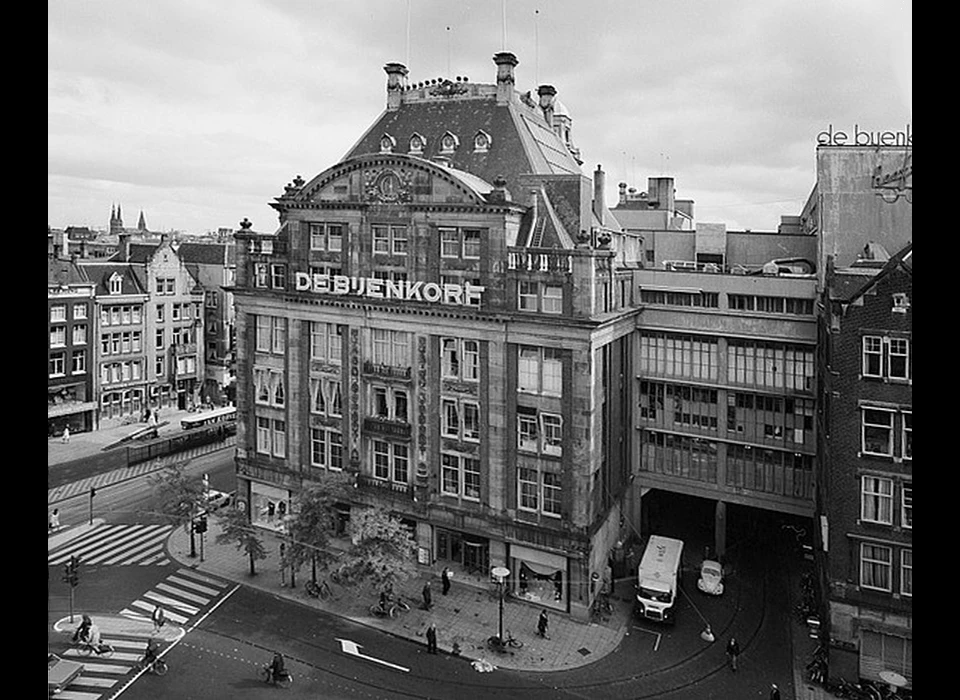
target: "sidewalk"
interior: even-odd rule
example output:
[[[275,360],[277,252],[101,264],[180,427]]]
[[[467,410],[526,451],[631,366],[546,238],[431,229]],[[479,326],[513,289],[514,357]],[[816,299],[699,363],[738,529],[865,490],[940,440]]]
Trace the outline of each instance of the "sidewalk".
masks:
[[[249,576],[249,559],[233,545],[217,545],[214,539],[220,528],[211,520],[204,546],[204,561],[187,556],[190,550],[189,534],[180,527],[174,530],[167,542],[168,554],[183,565],[258,589],[317,610],[324,611],[426,645],[425,630],[431,621],[437,625],[440,653],[449,653],[455,641],[461,647],[460,655],[470,660],[483,660],[499,668],[544,672],[566,670],[594,662],[614,651],[628,630],[631,602],[614,600],[615,611],[609,622],[602,624],[587,624],[574,621],[560,613],[549,613],[548,638],[536,637],[537,619],[542,608],[505,599],[503,607],[503,628],[525,645],[504,655],[488,650],[485,640],[499,632],[499,601],[491,591],[470,586],[454,577],[448,596],[442,595],[439,572],[426,572],[402,585],[399,592],[413,609],[393,620],[371,617],[368,608],[378,600],[373,590],[345,590],[331,583],[333,596],[325,601],[308,597],[302,587],[310,575],[309,566],[297,573],[297,589],[280,586],[278,560],[279,540],[267,534],[264,539],[268,558],[256,562],[257,576]],[[426,580],[431,580],[433,606],[429,612],[421,609],[421,591]]]
[[[102,453],[102,448],[123,438],[140,429],[147,427],[147,423],[141,422],[123,423],[123,419],[117,418],[102,421],[100,430],[72,434],[67,444],[59,437],[48,438],[48,467],[69,462],[92,455]],[[161,409],[159,421],[168,423],[158,428],[158,436],[165,437],[181,432],[180,422],[183,417],[200,415],[200,411],[192,413],[186,410]]]

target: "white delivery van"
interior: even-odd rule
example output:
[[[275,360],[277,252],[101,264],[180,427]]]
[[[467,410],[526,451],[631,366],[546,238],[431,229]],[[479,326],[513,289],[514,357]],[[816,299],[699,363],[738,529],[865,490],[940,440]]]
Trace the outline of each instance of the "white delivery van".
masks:
[[[635,612],[643,618],[662,622],[674,623],[675,602],[677,598],[683,546],[683,541],[663,536],[651,535],[638,568],[638,580],[636,592]]]

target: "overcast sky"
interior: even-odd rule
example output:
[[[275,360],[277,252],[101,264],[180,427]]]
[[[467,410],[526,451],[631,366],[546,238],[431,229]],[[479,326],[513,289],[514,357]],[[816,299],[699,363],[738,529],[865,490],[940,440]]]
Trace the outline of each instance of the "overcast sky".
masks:
[[[902,0],[586,0],[48,0],[48,225],[108,227],[111,205],[122,204],[125,226],[134,227],[141,209],[151,230],[199,232],[231,227],[247,216],[257,230],[273,231],[278,217],[267,205],[298,174],[307,180],[339,161],[386,106],[384,63],[397,61],[408,65],[410,82],[459,75],[481,83],[495,83],[493,54],[505,48],[518,56],[517,89],[535,91],[538,82],[552,84],[573,118],[573,136],[588,176],[601,163],[607,174],[607,204],[615,205],[618,181],[645,191],[648,176],[675,176],[678,198],[695,200],[696,221],[725,223],[732,229],[773,230],[783,214],[798,214],[814,182],[816,135],[832,123],[835,128],[903,131],[912,118],[912,5]]]

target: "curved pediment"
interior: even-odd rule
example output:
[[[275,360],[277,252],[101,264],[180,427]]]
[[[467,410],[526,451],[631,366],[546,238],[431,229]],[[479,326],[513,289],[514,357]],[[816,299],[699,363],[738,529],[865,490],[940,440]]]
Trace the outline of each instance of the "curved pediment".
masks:
[[[465,204],[483,204],[494,186],[473,175],[435,162],[404,154],[378,154],[360,156],[343,161],[326,170],[307,183],[294,196],[281,198],[306,203],[422,204],[454,203]]]

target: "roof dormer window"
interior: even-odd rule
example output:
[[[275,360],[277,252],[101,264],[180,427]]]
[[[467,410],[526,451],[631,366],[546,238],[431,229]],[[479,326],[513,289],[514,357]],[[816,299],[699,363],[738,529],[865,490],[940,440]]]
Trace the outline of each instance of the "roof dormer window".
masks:
[[[118,273],[115,272],[109,279],[109,287],[111,295],[122,294],[122,276]]]
[[[441,137],[440,144],[440,152],[444,154],[453,154],[459,145],[459,140],[456,135],[448,131]]]
[[[480,129],[474,137],[474,153],[487,153],[492,142],[492,139],[488,133]]]
[[[391,153],[396,145],[396,140],[390,134],[384,133],[380,140],[380,153]]]
[[[409,140],[409,153],[415,155],[422,155],[426,144],[426,141],[424,137],[418,133],[414,133]]]

